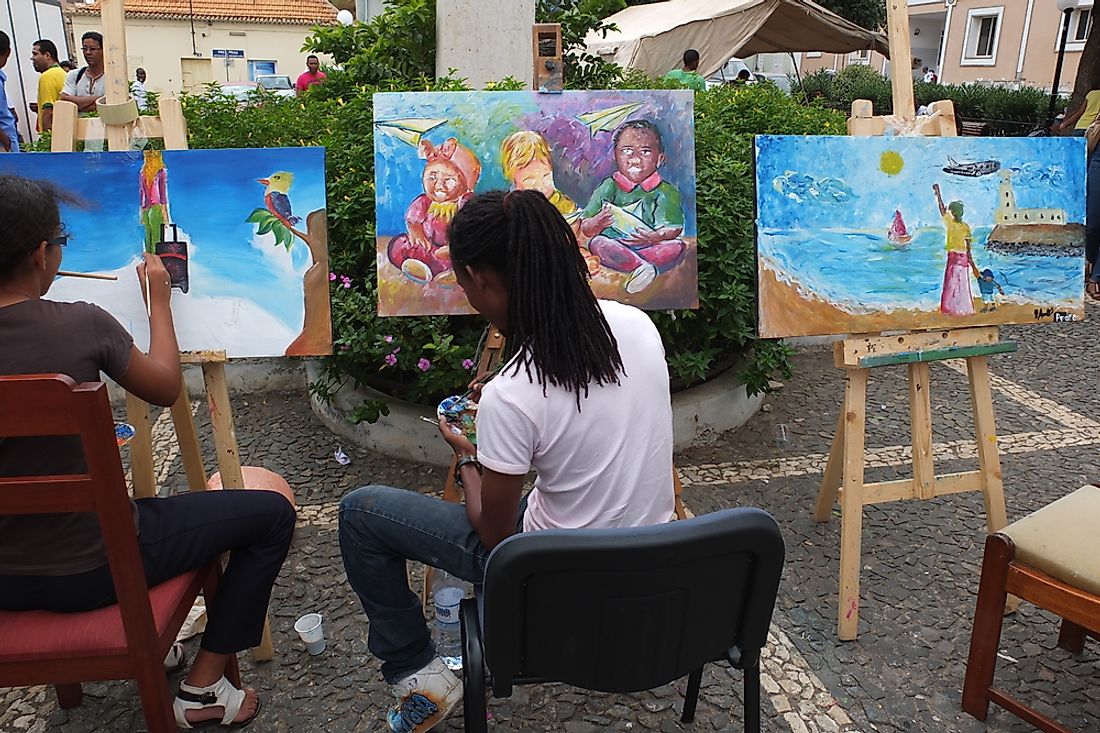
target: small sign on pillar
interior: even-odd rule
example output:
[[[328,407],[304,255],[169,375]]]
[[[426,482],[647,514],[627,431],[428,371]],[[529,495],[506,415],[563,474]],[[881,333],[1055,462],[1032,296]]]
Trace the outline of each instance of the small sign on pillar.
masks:
[[[562,93],[564,84],[562,56],[561,25],[556,23],[533,24],[532,38],[534,73],[534,88],[541,93]]]

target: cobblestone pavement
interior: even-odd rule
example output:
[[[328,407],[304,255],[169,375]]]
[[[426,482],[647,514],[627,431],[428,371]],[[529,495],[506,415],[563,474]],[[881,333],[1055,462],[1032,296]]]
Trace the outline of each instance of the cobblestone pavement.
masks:
[[[838,643],[835,634],[839,522],[814,523],[812,509],[842,396],[842,379],[825,347],[798,354],[795,379],[778,391],[744,429],[725,435],[718,444],[678,455],[687,505],[697,514],[731,506],[756,505],[773,512],[783,529],[789,551],[770,642],[763,664],[765,730],[786,733],[837,733],[841,731],[1022,732],[1031,728],[995,707],[985,725],[958,710],[986,523],[979,494],[867,506],[864,519],[860,640]],[[245,462],[278,471],[289,479],[302,506],[294,546],[278,582],[271,607],[276,659],[259,665],[242,656],[243,674],[265,703],[251,731],[380,731],[389,694],[365,645],[365,622],[342,571],[336,537],[336,501],[349,489],[368,483],[385,483],[431,493],[443,485],[440,469],[379,458],[344,444],[314,417],[301,393],[234,397],[236,430]],[[1018,353],[991,358],[999,439],[1010,521],[1100,476],[1100,399],[1095,388],[1092,336],[1100,337],[1097,320],[1068,327],[1008,328],[1004,335],[1020,342]],[[742,731],[740,676],[727,668],[709,665],[694,725],[678,723],[684,680],[638,695],[595,694],[554,684],[517,689],[511,699],[490,701],[494,731]],[[1092,641],[1079,658],[1056,649],[1056,618],[1025,603],[1005,624],[997,682],[1078,731],[1100,731],[1100,646]],[[135,731],[144,729],[135,686],[130,682],[88,683],[83,704],[72,711],[59,711],[53,691],[44,687],[0,689],[0,733]],[[903,370],[886,368],[874,372],[868,395],[868,482],[907,476],[908,410]],[[932,365],[935,454],[939,473],[976,467],[967,384],[955,363]],[[321,656],[309,657],[291,628],[296,617],[310,609],[324,613],[329,646]],[[183,490],[183,478],[166,417],[156,424],[160,484],[167,490]],[[777,424],[787,425],[791,441],[778,445],[772,435]],[[334,462],[333,453],[341,444],[353,461],[346,468]],[[194,404],[201,435],[210,435],[201,404]],[[462,730],[460,714],[442,727]]]

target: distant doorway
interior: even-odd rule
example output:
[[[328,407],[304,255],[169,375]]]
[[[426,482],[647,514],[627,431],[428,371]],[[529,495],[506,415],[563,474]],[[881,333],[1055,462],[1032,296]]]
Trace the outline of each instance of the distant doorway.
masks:
[[[214,81],[212,64],[210,59],[196,58],[181,58],[181,75],[183,90],[191,92],[199,91],[205,84]]]

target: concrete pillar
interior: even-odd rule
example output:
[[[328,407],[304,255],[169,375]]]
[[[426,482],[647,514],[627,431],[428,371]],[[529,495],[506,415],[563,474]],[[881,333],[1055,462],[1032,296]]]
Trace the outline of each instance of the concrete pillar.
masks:
[[[527,88],[531,89],[533,69],[533,55],[531,39],[532,27],[535,21],[535,0],[437,0],[437,51],[436,76],[445,76],[450,68],[457,69],[457,76],[466,78],[474,89],[482,89],[487,83],[511,76],[525,83]]]

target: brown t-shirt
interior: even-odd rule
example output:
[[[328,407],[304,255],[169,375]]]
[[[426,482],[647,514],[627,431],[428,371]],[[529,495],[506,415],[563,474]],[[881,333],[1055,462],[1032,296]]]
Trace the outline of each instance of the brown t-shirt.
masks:
[[[63,373],[78,382],[99,381],[101,370],[114,380],[125,374],[129,364],[133,340],[129,333],[109,314],[97,306],[85,302],[65,303],[34,299],[0,307],[0,374]],[[0,574],[27,575],[71,575],[104,566],[107,561],[97,516],[93,513],[60,513],[56,514],[0,517]],[[0,438],[0,476],[39,475],[81,473],[86,470],[79,436],[60,436],[40,438]]]

